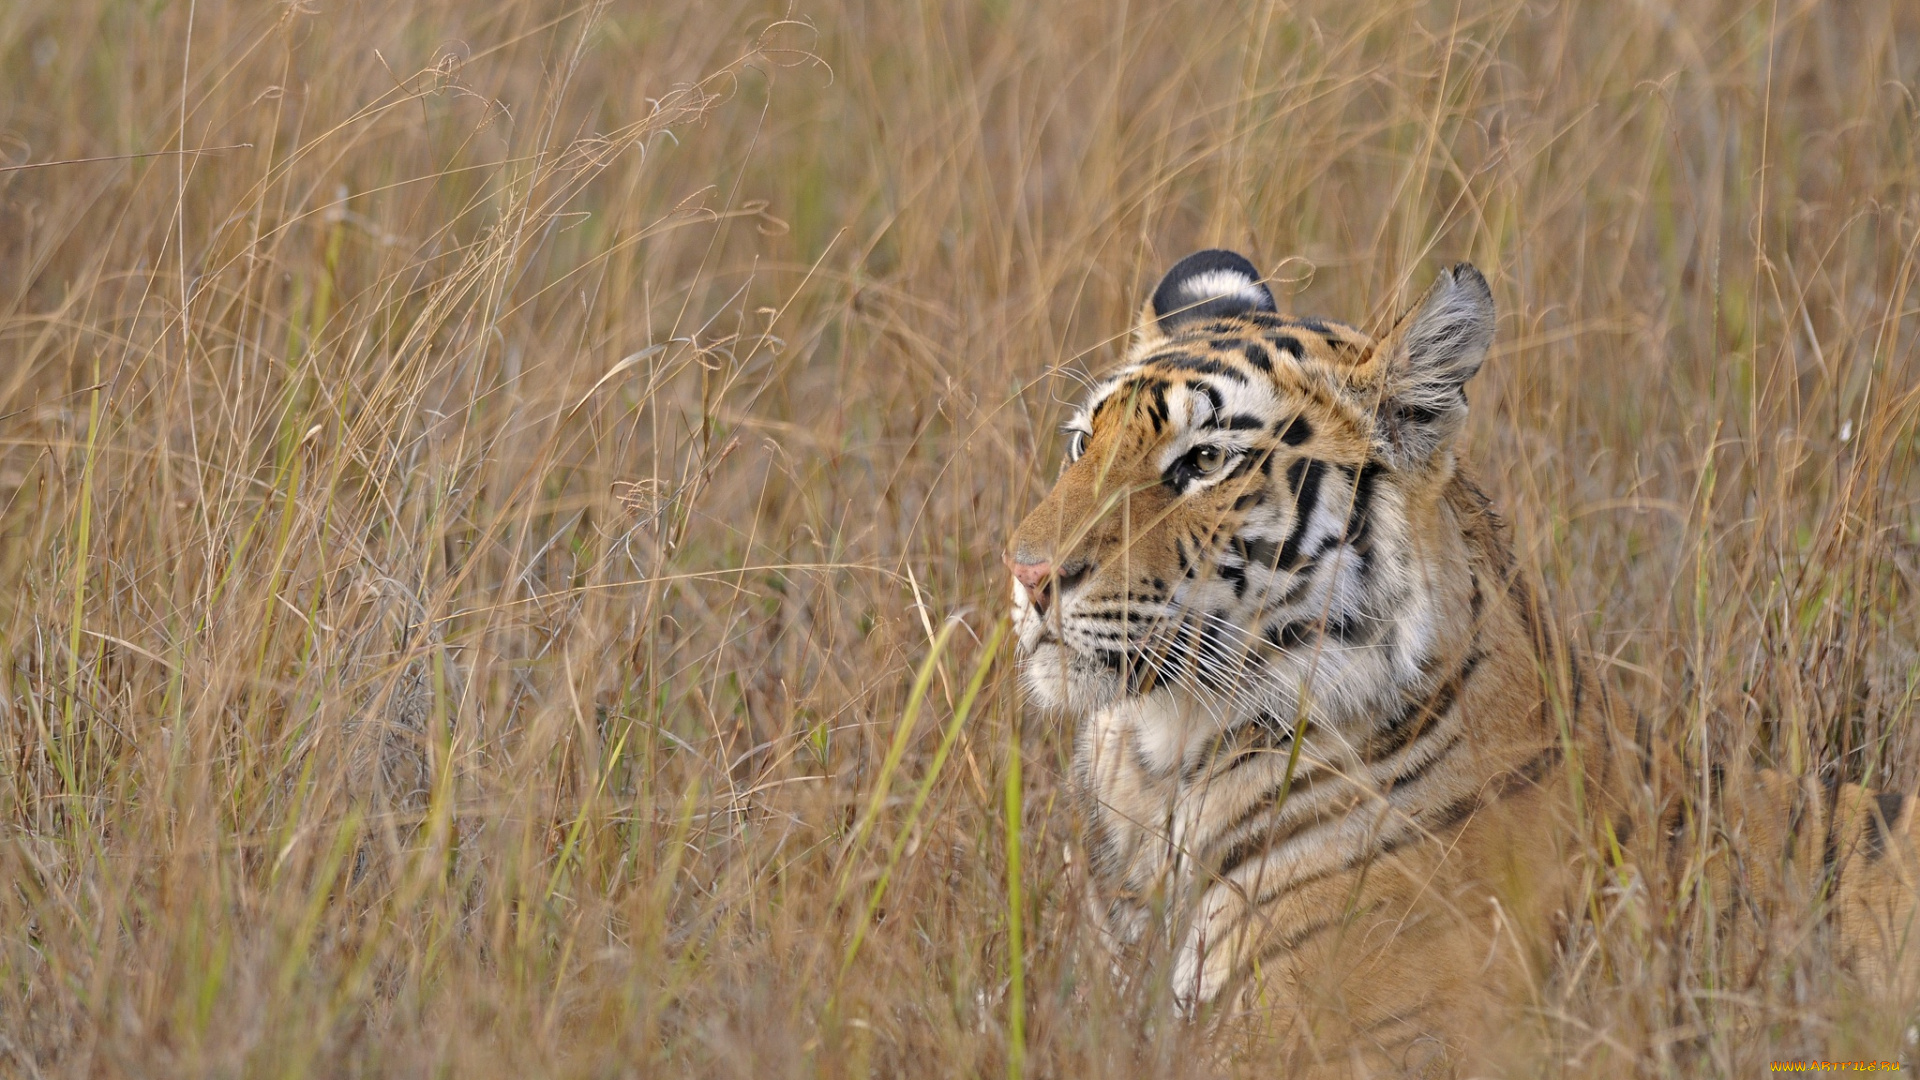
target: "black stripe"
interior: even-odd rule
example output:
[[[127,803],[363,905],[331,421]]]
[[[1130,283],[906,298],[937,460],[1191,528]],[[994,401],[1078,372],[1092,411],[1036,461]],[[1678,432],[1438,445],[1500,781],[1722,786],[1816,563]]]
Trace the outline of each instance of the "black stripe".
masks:
[[[1433,723],[1444,718],[1453,708],[1461,691],[1474,674],[1485,655],[1479,648],[1477,635],[1468,654],[1456,671],[1423,700],[1405,702],[1402,710],[1374,735],[1379,741],[1372,746],[1365,760],[1372,762],[1382,761],[1397,754]]]
[[[1267,339],[1279,353],[1292,357],[1297,360],[1303,356],[1305,350],[1298,338],[1292,335],[1284,334],[1270,334]]]
[[[1338,924],[1339,920],[1332,917],[1326,917],[1313,922],[1290,935],[1266,946],[1252,964],[1243,966],[1249,969],[1256,969],[1283,953],[1296,951],[1307,941]]]
[[[1329,823],[1342,815],[1337,813],[1318,817],[1299,818],[1290,822],[1271,820],[1231,844],[1213,870],[1215,877],[1225,877],[1251,860],[1296,837],[1314,826]],[[1262,813],[1274,810],[1271,800],[1278,795],[1281,785],[1277,784],[1261,796],[1251,808],[1221,833],[1228,835],[1238,831]],[[1303,778],[1296,776],[1294,785],[1288,789],[1288,802],[1304,797],[1316,787],[1321,777],[1317,774]],[[1304,884],[1315,879],[1311,878],[1296,884]]]
[[[1182,621],[1175,629],[1171,638],[1157,654],[1143,652],[1139,662],[1144,676],[1152,676],[1151,682],[1143,681],[1139,689],[1143,693],[1148,687],[1171,684],[1175,681],[1172,676],[1180,668],[1190,666],[1194,648],[1193,632],[1195,627],[1191,621]]]
[[[1435,832],[1460,823],[1480,807],[1479,793],[1470,791],[1457,797],[1452,801],[1438,808],[1417,822],[1409,824],[1398,833],[1387,839],[1374,850],[1349,858],[1344,869],[1349,869],[1361,863],[1388,856],[1409,845],[1430,839]]]
[[[1250,565],[1271,569],[1278,552],[1278,546],[1275,542],[1265,539],[1248,539],[1237,537],[1230,542],[1230,546]]]
[[[1281,434],[1281,439],[1284,444],[1291,446],[1296,446],[1305,442],[1312,437],[1313,431],[1312,426],[1304,416],[1295,416]]]
[[[1263,712],[1251,720],[1236,726],[1217,737],[1207,751],[1196,759],[1183,776],[1183,780],[1190,783],[1198,779],[1202,772],[1208,772],[1210,780],[1216,780],[1259,758],[1290,749],[1291,735],[1275,716]],[[1224,758],[1225,764],[1217,764]]]
[[[1278,884],[1274,889],[1259,893],[1254,899],[1254,906],[1265,906],[1289,892],[1294,892],[1337,874],[1348,872],[1361,864],[1390,854],[1413,841],[1425,838],[1430,829],[1408,828],[1372,850],[1360,852],[1343,859],[1339,865],[1310,874],[1296,880]],[[1470,794],[1441,810],[1443,820],[1431,829],[1456,823],[1477,806],[1477,796]],[[1279,840],[1291,839],[1306,829],[1294,829]],[[1320,818],[1308,824],[1328,823],[1329,818]]]
[[[1503,799],[1525,788],[1536,786],[1549,770],[1561,761],[1563,752],[1561,746],[1555,745],[1546,748],[1516,768],[1500,775],[1494,785],[1495,799]]]
[[[1395,417],[1400,421],[1417,425],[1430,425],[1442,415],[1435,410],[1422,406],[1402,403],[1397,405],[1393,410]]]
[[[1215,875],[1225,875],[1262,851],[1290,840],[1316,826],[1336,820],[1353,810],[1354,803],[1342,808],[1337,805],[1317,816],[1296,816],[1292,819],[1272,818],[1229,845],[1224,856],[1215,865]],[[1324,771],[1315,772],[1305,764],[1289,780],[1282,776],[1259,794],[1234,820],[1215,832],[1216,836],[1229,837],[1246,829],[1256,818],[1295,805],[1314,794],[1324,780],[1341,778]],[[1263,738],[1274,740],[1271,748],[1254,750],[1233,759],[1231,769],[1282,751],[1291,752],[1293,742],[1282,733],[1263,732]],[[1276,802],[1283,790],[1286,794],[1285,802]],[[1232,769],[1214,771],[1215,778]]]
[[[1312,621],[1297,621],[1281,625],[1268,627],[1265,633],[1266,639],[1277,648],[1290,650],[1300,648],[1314,640],[1317,623]]]
[[[1209,689],[1222,690],[1233,675],[1241,673],[1246,666],[1242,663],[1236,663],[1237,657],[1224,636],[1225,632],[1223,621],[1217,617],[1207,619],[1202,625],[1199,641],[1195,645],[1196,675]],[[1244,571],[1235,585],[1236,600],[1244,593]]]
[[[1127,383],[1117,387],[1096,406],[1090,420],[1096,419],[1110,407],[1118,408],[1145,402],[1154,404],[1162,419],[1165,419],[1164,407],[1165,393],[1172,385],[1168,380],[1148,375],[1137,375]]]
[[[1352,507],[1346,529],[1345,542],[1358,550],[1369,536],[1371,525],[1371,506],[1375,491],[1376,481],[1384,466],[1375,461],[1370,461],[1360,468],[1355,484]]]
[[[1236,600],[1240,599],[1244,596],[1247,580],[1246,569],[1244,565],[1233,565],[1222,562],[1217,565],[1215,570],[1216,576],[1230,583]]]
[[[1146,362],[1157,368],[1189,372],[1220,377],[1239,384],[1246,384],[1248,380],[1244,372],[1233,366],[1215,359],[1185,356],[1177,354],[1162,354],[1151,358]]]
[[[1264,427],[1264,422],[1260,418],[1249,414],[1237,414],[1223,419],[1214,419],[1202,427],[1212,429],[1235,430],[1254,430]]]
[[[1291,607],[1300,603],[1311,588],[1314,580],[1312,577],[1303,575],[1292,584],[1285,595],[1280,598],[1280,607]]]
[[[1443,760],[1465,739],[1457,730],[1447,742],[1410,771],[1396,776],[1387,788],[1390,793],[1412,785],[1418,782],[1436,765]]]
[[[1426,826],[1426,832],[1431,833],[1448,828],[1461,822],[1481,805],[1477,794],[1469,793],[1457,798],[1438,812]],[[1403,841],[1390,846],[1389,851],[1404,845]],[[1415,834],[1419,838],[1423,838],[1425,834]]]
[[[1237,479],[1256,469],[1260,469],[1264,474],[1266,462],[1270,455],[1267,451],[1256,450],[1241,455],[1235,466],[1228,474],[1227,479]],[[1263,499],[1266,493],[1264,488],[1258,488],[1246,493]]]
[[[1208,773],[1208,782],[1216,781],[1237,771],[1246,765],[1264,758],[1286,754],[1290,749],[1290,741],[1280,736],[1272,745],[1243,745],[1236,748],[1231,757]],[[1206,762],[1202,762],[1194,771],[1196,775],[1204,770]]]
[[[1296,494],[1296,519],[1289,535],[1282,545],[1276,565],[1282,569],[1295,570],[1300,560],[1300,549],[1313,512],[1317,508],[1319,488],[1327,467],[1326,462],[1302,458],[1289,466],[1287,476],[1290,486]]]
[[[1240,345],[1240,350],[1250,364],[1261,372],[1270,374],[1273,369],[1272,364],[1265,350],[1256,342],[1245,342]]]
[[[1164,775],[1164,770],[1156,769],[1151,761],[1147,757],[1141,742],[1132,732],[1128,732],[1126,738],[1126,750],[1133,760],[1134,767],[1147,776],[1157,778]]]
[[[1358,612],[1327,621],[1326,632],[1330,638],[1348,645],[1363,645],[1371,643],[1377,620]]]

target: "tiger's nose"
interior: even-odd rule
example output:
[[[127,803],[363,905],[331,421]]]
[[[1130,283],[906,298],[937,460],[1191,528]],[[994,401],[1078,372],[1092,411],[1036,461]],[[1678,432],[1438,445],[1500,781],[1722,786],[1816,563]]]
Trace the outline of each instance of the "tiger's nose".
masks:
[[[1038,562],[1036,563],[1012,563],[1011,568],[1016,580],[1029,589],[1037,589],[1050,574],[1052,568],[1049,562]]]
[[[1050,603],[1052,590],[1051,585],[1052,564],[1048,562],[1016,562],[1009,558],[1007,564],[1016,580],[1027,590],[1030,602],[1038,614],[1044,615]]]

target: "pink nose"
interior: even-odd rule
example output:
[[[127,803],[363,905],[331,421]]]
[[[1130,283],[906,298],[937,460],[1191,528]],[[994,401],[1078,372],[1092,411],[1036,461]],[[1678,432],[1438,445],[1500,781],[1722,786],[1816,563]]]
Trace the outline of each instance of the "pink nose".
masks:
[[[1037,563],[1011,563],[1010,568],[1016,580],[1029,590],[1036,590],[1050,575],[1052,568],[1049,562],[1039,562]]]

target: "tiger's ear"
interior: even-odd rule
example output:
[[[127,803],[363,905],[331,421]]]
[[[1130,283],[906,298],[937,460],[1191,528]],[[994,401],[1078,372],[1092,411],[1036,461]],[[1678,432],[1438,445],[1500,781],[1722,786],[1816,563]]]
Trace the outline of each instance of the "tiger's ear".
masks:
[[[1482,367],[1495,333],[1495,305],[1485,277],[1471,264],[1461,263],[1442,273],[1410,311],[1402,316],[1375,347],[1380,392],[1374,441],[1390,463],[1403,468],[1422,465],[1463,427],[1468,408],[1463,386]]]
[[[1242,314],[1251,311],[1277,311],[1273,295],[1261,281],[1258,271],[1248,260],[1234,252],[1210,248],[1185,257],[1167,272],[1141,312],[1136,333],[1136,347],[1149,348],[1167,339],[1179,325],[1197,320]]]

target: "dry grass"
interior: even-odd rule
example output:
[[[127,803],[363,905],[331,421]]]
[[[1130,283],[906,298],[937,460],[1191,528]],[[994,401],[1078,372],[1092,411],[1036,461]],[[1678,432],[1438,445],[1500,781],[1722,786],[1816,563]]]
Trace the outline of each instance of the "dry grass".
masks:
[[[1920,7],[1907,0],[1569,0],[1202,5],[1146,2],[605,4],[536,0],[14,0],[0,8],[0,150],[11,164],[244,144],[224,151],[0,171],[0,1076],[613,1075],[1263,1075],[1259,1051],[1237,1041],[1206,1054],[1161,1000],[1116,1000],[1080,918],[1063,723],[1024,713],[1008,663],[982,667],[1003,594],[998,545],[1053,472],[1060,399],[1105,362],[1159,270],[1196,245],[1236,245],[1283,278],[1283,306],[1362,320],[1385,314],[1445,260],[1474,258],[1495,282],[1502,343],[1474,393],[1473,454],[1563,611],[1651,719],[1694,745],[1909,788],[1920,782],[1919,620]],[[1811,943],[1739,971],[1654,898],[1595,894],[1604,925],[1512,1025],[1515,1074],[1756,1075],[1771,1057],[1901,1057],[1910,1002],[1862,1000]]]

